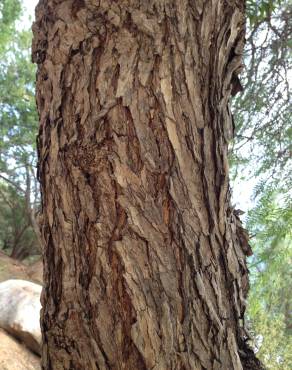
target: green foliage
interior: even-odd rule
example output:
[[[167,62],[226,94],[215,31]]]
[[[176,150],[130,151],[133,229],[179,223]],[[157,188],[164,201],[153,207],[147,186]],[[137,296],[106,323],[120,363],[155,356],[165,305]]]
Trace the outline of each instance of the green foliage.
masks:
[[[0,247],[11,246],[14,256],[21,257],[27,253],[27,247],[31,247],[32,253],[36,244],[36,235],[33,231],[32,216],[36,209],[39,197],[38,192],[38,187],[35,174],[36,158],[35,141],[38,120],[36,110],[34,92],[35,67],[30,60],[31,53],[30,48],[32,35],[30,30],[17,31],[16,22],[21,14],[20,2],[14,0],[0,1],[0,28],[1,32],[0,37],[0,160]],[[22,231],[20,237],[15,237]]]
[[[247,225],[250,231],[255,234],[252,243],[254,255],[250,263],[250,268],[252,288],[249,297],[249,306],[248,314],[251,327],[254,332],[254,344],[258,349],[258,355],[268,369],[276,369],[287,370],[292,368],[292,309],[291,292],[292,270],[292,209],[291,198],[286,199],[281,196],[278,190],[271,188],[262,195],[262,196],[253,210],[249,212]]]
[[[254,205],[247,218],[247,227],[253,236],[251,242],[254,253],[249,262],[251,288],[249,296],[248,320],[253,339],[253,346],[259,350],[257,354],[267,369],[276,370],[287,370],[292,368],[292,324],[291,320],[292,308],[290,289],[292,278],[291,264],[292,260],[292,213],[291,194],[292,172],[291,155],[292,151],[291,106],[291,91],[289,75],[291,69],[292,1],[247,1],[248,26],[245,60],[246,67],[242,79],[245,91],[234,99],[233,104],[236,128],[235,137],[230,155],[233,179],[249,180],[250,177],[256,177],[258,181],[254,189]]]
[[[18,259],[23,259],[34,253],[38,253],[37,241],[33,230],[30,224],[29,215],[27,215],[26,201],[24,196],[20,194],[15,188],[15,187],[4,184],[0,184],[0,210],[1,208],[0,217],[0,248],[5,250],[9,254]]]
[[[35,69],[30,60],[30,53],[31,33],[27,31],[23,31],[15,36],[15,39],[10,51],[2,61],[0,67],[0,137],[4,139],[0,141],[0,170],[3,170],[8,163],[12,163],[11,159],[13,158],[14,167],[24,166],[26,163],[35,164],[35,136],[37,128],[37,117],[35,105],[34,88]]]
[[[0,58],[4,52],[8,50],[9,47],[8,44],[15,32],[15,22],[19,17],[21,13],[21,6],[19,0],[0,0]]]
[[[35,104],[34,91],[35,67],[30,61],[31,31],[27,31],[17,32],[15,26],[15,22],[21,14],[20,2],[15,0],[7,0],[0,3],[1,14],[0,25],[0,49],[2,52],[0,63],[0,171],[7,173],[8,177],[22,173],[18,170],[28,163],[34,166],[35,162],[35,135],[37,128],[37,117]]]
[[[276,7],[274,13],[269,13],[268,17],[258,20],[254,26],[249,26],[247,40],[245,59],[246,67],[242,79],[245,88],[244,93],[237,96],[233,103],[236,126],[236,133],[232,153],[233,164],[237,166],[236,171],[240,172],[247,162],[254,168],[254,175],[262,178],[267,185],[272,181],[284,181],[287,188],[292,180],[292,172],[291,155],[292,151],[291,106],[291,77],[289,80],[289,72],[292,66],[291,50],[289,46],[292,35],[292,1],[282,1],[280,6]]]
[[[246,3],[246,13],[252,25],[261,19],[262,19],[268,16],[274,11],[277,6],[281,4],[281,0],[259,0],[261,1],[253,0],[247,0]]]

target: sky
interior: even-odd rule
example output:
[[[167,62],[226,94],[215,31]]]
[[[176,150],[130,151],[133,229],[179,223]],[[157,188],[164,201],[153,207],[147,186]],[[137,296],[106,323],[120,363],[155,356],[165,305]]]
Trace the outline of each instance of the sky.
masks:
[[[24,14],[19,24],[19,27],[23,28],[27,28],[30,27],[32,22],[33,22],[35,15],[34,13],[35,9],[35,8],[38,2],[38,0],[23,0],[22,3],[25,10]]]
[[[233,192],[233,202],[235,206],[245,212],[247,212],[253,205],[252,197],[253,189],[256,183],[256,178],[252,178],[249,180],[244,180],[237,179],[236,183],[232,184]],[[23,0],[22,3],[25,10],[24,14],[18,26],[20,28],[29,28],[34,19],[35,15],[35,8],[39,0]],[[244,215],[242,218],[245,219]]]

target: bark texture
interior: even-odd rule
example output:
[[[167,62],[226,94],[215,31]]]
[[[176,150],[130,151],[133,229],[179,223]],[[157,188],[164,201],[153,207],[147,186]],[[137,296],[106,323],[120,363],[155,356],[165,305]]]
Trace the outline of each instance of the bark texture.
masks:
[[[125,369],[182,370],[259,369],[260,365],[247,345],[243,319],[248,285],[248,273],[245,260],[248,253],[247,237],[231,207],[228,174],[227,145],[232,133],[232,121],[228,101],[242,63],[241,58],[244,40],[244,0],[119,0],[41,0],[37,8],[34,27],[33,58],[38,65],[37,84],[37,101],[40,118],[39,143],[39,175],[42,193],[42,233],[44,241],[44,282],[42,320],[43,344],[42,369],[67,370]]]

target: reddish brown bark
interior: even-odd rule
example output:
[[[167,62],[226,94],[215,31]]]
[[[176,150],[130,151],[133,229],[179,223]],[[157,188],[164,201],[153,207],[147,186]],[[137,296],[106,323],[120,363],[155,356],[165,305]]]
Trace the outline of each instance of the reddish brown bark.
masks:
[[[233,83],[240,68],[244,36],[244,1],[211,0],[201,1],[172,0],[130,1],[87,0],[71,1],[43,0],[39,2],[34,30],[33,59],[38,64],[37,99],[40,118],[39,147],[39,174],[42,191],[42,231],[45,245],[44,258],[45,267],[42,321],[44,369],[181,369],[260,369],[259,365],[247,346],[243,320],[248,283],[245,253],[247,240],[238,220],[231,209],[228,176],[227,143],[233,132],[228,102]]]

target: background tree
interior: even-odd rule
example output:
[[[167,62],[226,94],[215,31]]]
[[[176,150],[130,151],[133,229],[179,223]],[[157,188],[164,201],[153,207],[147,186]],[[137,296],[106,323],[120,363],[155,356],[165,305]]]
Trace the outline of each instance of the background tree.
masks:
[[[0,52],[1,56],[0,69],[0,183],[2,191],[0,195],[0,216],[4,223],[0,225],[5,235],[0,243],[3,247],[12,246],[12,257],[23,258],[28,255],[36,252],[36,246],[39,245],[38,232],[35,217],[39,201],[39,193],[35,167],[36,162],[35,138],[37,127],[37,119],[34,94],[34,84],[35,68],[30,61],[31,31],[23,30],[19,32],[16,28],[16,22],[21,14],[20,1],[2,1],[0,10],[1,14],[0,25],[1,32],[0,41]],[[25,224],[26,232],[19,235],[15,228],[22,230]],[[26,238],[28,233],[32,239],[28,242]],[[10,228],[5,226],[11,220]],[[7,210],[10,215],[7,219]]]
[[[254,343],[258,349],[257,354],[268,369],[288,369],[292,368],[291,309],[289,289],[291,278],[291,194],[292,173],[291,158],[291,47],[292,24],[291,20],[292,7],[291,1],[248,1],[248,28],[245,52],[245,68],[242,80],[244,92],[236,96],[234,103],[235,123],[236,127],[234,142],[230,155],[231,157],[233,180],[239,184],[257,178],[252,201],[253,205],[247,216],[247,227],[253,237],[251,241],[254,253],[249,262],[251,289],[249,296],[248,312],[249,324]]]
[[[9,43],[14,35],[15,29],[15,23],[16,19],[20,16],[21,10],[21,4],[19,0],[1,0],[0,5],[0,43],[0,52],[2,57],[6,53],[9,48]]]
[[[266,365],[266,369],[277,370],[275,369],[287,370],[291,369],[292,361],[292,343],[291,339],[292,329],[292,312],[291,291],[292,271],[291,267],[292,257],[292,214],[291,199],[285,199],[280,193],[281,188],[276,192],[272,189],[268,189],[260,198],[256,207],[248,214],[248,228],[255,236],[252,242],[254,254],[250,262],[252,290],[249,295],[249,304],[248,309],[249,325],[253,333],[254,346],[258,349],[258,355]]]
[[[243,168],[248,166],[253,172],[253,176],[258,176],[262,185],[257,187],[257,192],[264,191],[264,183],[269,187],[273,183],[281,182],[288,191],[292,179],[291,166],[291,142],[292,136],[291,123],[291,78],[289,74],[291,70],[291,62],[292,8],[291,1],[264,1],[262,2],[250,2],[247,38],[245,52],[245,60],[246,66],[242,78],[244,89],[243,93],[238,95],[233,102],[234,116],[236,127],[231,159],[236,171],[241,172]]]
[[[0,234],[1,248],[13,258],[22,260],[31,255],[40,253],[39,251],[34,233],[31,227],[28,216],[26,216],[26,209],[25,198],[19,195],[15,187],[4,184],[0,184],[0,203],[1,207],[0,218]]]

